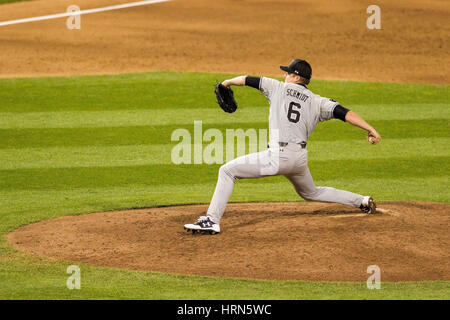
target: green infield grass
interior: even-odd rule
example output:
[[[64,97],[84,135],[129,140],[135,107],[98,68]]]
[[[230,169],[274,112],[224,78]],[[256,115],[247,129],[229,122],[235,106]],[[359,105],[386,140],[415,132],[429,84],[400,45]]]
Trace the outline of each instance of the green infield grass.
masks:
[[[194,121],[202,120],[203,131],[214,127],[225,134],[227,129],[268,129],[268,105],[262,94],[251,88],[234,88],[239,107],[235,114],[225,114],[215,102],[214,83],[233,75],[177,72],[154,72],[134,74],[105,76],[0,79],[0,299],[429,299],[450,299],[450,281],[382,283],[382,290],[368,290],[365,283],[281,281],[266,281],[214,278],[142,272],[96,267],[78,263],[82,273],[82,290],[67,290],[66,285],[66,269],[71,262],[57,262],[17,252],[6,241],[7,234],[19,226],[50,218],[100,211],[179,204],[208,203],[214,190],[219,164],[172,164],[171,151],[178,141],[171,141],[172,132],[185,128],[194,135]],[[363,131],[335,119],[318,125],[308,143],[310,169],[317,185],[332,186],[363,194],[369,194],[379,201],[416,200],[449,203],[450,118],[449,87],[441,85],[370,83],[313,80],[310,87],[316,93],[332,98],[361,115],[379,131],[384,140],[376,147],[366,143]],[[283,176],[262,179],[238,181],[231,202],[264,201],[302,201]]]

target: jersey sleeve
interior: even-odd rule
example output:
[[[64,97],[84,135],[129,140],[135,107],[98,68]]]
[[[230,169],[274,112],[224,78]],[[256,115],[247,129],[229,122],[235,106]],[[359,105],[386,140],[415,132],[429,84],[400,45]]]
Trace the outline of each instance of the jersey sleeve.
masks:
[[[345,122],[346,122],[346,116],[347,114],[350,110],[346,108],[339,104],[337,104],[334,108],[333,113],[333,117],[337,119],[339,119]]]
[[[248,86],[252,87],[259,90],[260,88],[260,84],[261,78],[259,77],[247,76],[245,80],[245,85]]]
[[[326,121],[334,118],[334,114],[333,113],[334,109],[339,103],[331,99],[319,96],[318,98],[319,110],[319,121]]]
[[[265,77],[261,77],[260,80],[260,90],[264,95],[266,98],[270,99],[274,93],[281,83],[280,81],[273,79]]]

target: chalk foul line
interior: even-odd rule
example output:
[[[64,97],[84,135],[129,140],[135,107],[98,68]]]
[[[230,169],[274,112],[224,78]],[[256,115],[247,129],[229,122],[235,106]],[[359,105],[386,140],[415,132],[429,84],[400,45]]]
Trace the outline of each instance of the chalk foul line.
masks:
[[[24,23],[38,21],[67,17],[71,16],[75,16],[100,12],[107,11],[115,10],[132,7],[147,5],[157,3],[168,2],[172,0],[145,0],[141,1],[109,6],[99,8],[89,9],[72,12],[68,12],[29,18],[0,22],[0,27],[3,26]]]

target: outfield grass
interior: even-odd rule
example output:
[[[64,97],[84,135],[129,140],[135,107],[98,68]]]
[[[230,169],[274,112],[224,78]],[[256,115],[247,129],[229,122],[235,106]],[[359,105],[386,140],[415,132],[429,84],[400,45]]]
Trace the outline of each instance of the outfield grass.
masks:
[[[0,5],[2,4],[16,2],[29,1],[31,0],[0,0]]]
[[[234,115],[225,114],[217,106],[212,91],[215,81],[231,75],[165,72],[124,75],[57,78],[0,79],[0,205],[0,298],[36,299],[106,298],[197,299],[335,299],[450,298],[450,282],[382,283],[382,290],[367,290],[365,283],[287,282],[221,279],[139,272],[89,266],[82,264],[82,290],[71,291],[65,288],[67,262],[54,262],[16,252],[6,242],[6,234],[21,225],[49,218],[97,211],[188,203],[208,203],[213,193],[219,165],[174,165],[171,161],[171,150],[176,143],[170,140],[174,129],[185,128],[193,132],[193,120],[203,120],[203,128],[234,129],[267,128],[268,107],[264,97],[252,88],[236,88],[235,93],[240,107]],[[384,136],[381,145],[373,146],[364,141],[365,133],[337,120],[319,124],[308,144],[310,167],[317,185],[327,185],[373,196],[378,200],[423,200],[449,203],[450,115],[448,86],[327,81],[314,80],[310,87],[315,92],[333,98],[364,116]],[[282,176],[256,180],[238,181],[230,201],[301,201]]]

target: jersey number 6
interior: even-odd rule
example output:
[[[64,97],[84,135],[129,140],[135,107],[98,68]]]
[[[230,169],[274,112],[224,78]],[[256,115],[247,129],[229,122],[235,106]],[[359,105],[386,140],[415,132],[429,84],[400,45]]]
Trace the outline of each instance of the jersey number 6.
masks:
[[[295,102],[291,102],[289,105],[288,113],[287,116],[289,121],[295,123],[299,122],[301,115],[299,111],[301,109],[301,105],[300,104]]]

